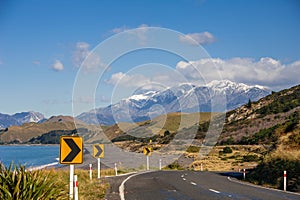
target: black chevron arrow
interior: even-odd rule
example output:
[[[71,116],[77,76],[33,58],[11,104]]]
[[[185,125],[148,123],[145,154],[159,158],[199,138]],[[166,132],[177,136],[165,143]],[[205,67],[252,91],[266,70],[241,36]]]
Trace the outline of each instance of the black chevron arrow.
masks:
[[[147,152],[146,155],[149,155],[151,152],[149,148],[145,148]]]
[[[65,138],[62,140],[64,140],[69,147],[70,147],[71,151],[65,158],[63,161],[64,162],[72,162],[73,160],[78,154],[81,150],[74,141],[73,139],[69,138]]]
[[[98,151],[95,156],[95,157],[99,157],[102,153],[103,151],[101,147],[99,146],[95,146]]]

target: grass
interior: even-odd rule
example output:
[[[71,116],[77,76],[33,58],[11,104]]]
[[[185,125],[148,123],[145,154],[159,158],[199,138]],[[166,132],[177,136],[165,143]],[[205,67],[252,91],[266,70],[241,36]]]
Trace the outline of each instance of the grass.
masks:
[[[48,172],[38,171],[26,171],[25,167],[21,165],[17,167],[15,164],[11,164],[8,168],[1,165],[0,174],[0,199],[12,199],[16,200],[31,199],[37,200],[42,199],[67,199],[65,194],[66,194],[63,188],[61,183],[57,182],[55,178],[52,174]]]
[[[93,170],[93,178],[91,181],[90,179],[88,170],[76,169],[75,170],[74,175],[75,173],[78,177],[78,182],[79,200],[83,200],[104,199],[105,193],[105,192],[109,186],[108,183],[107,183],[102,180],[97,179],[97,174],[96,170]],[[50,170],[43,170],[43,173],[50,173],[54,178],[57,185],[60,185],[61,188],[62,186],[64,190],[68,195],[69,189],[69,170],[61,170],[54,169]],[[101,172],[101,176],[111,175],[114,174],[114,170],[110,169],[108,170],[102,170]]]
[[[69,199],[69,170],[59,169],[54,169],[31,171],[27,171],[24,166],[18,166],[11,164],[11,166],[7,168],[1,165],[0,170],[0,199],[12,199],[16,200],[31,199],[41,199],[45,200],[52,199]],[[79,200],[85,200],[104,199],[106,190],[110,185],[102,180],[97,179],[97,173],[94,169],[93,174],[94,179],[90,180],[89,175],[89,170],[75,169],[75,173],[78,177]],[[106,170],[102,170],[101,176],[109,175],[113,175],[115,173],[113,169],[108,169]]]
[[[199,159],[198,153],[186,153],[185,156],[187,157],[194,158],[194,163],[190,164],[189,168],[195,170],[200,170],[202,164],[204,170],[211,171],[238,171],[243,168],[251,168],[255,167],[258,163],[258,158],[261,157],[265,149],[259,145],[228,145],[226,146],[215,146],[208,156],[203,159]],[[223,153],[224,148],[233,150],[231,153]],[[254,158],[256,159],[251,159]]]

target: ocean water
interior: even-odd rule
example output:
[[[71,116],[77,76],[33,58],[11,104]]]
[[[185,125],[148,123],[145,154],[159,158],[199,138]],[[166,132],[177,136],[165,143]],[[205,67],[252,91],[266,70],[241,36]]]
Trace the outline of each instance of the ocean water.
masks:
[[[0,145],[0,162],[2,162],[5,166],[9,166],[11,162],[13,162],[18,165],[19,164],[25,165],[27,167],[33,167],[45,165],[52,165],[58,162],[59,152],[59,145],[47,146],[38,146],[24,145],[8,146],[4,146]]]

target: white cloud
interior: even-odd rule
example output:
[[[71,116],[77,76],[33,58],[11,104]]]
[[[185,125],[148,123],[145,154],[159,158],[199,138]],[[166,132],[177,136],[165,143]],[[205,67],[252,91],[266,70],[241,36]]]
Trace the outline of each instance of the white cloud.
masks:
[[[300,76],[300,60],[287,64],[283,64],[278,60],[267,57],[263,57],[258,60],[247,58],[238,58],[225,59],[215,58],[208,59],[210,58],[187,62],[183,61],[178,62],[174,71],[167,71],[159,70],[159,68],[153,68],[156,73],[149,74],[145,75],[141,74],[128,74],[121,72],[113,74],[105,83],[119,87],[144,87],[147,85],[160,85],[164,87],[169,87],[187,82],[198,84],[208,83],[209,82],[215,80],[227,79],[233,81],[253,85],[261,85],[266,86],[274,90],[277,90],[300,84],[299,78]]]
[[[147,36],[146,34],[149,27],[150,26],[146,24],[142,24],[135,28],[132,28],[125,26],[115,28],[111,30],[111,32],[116,34],[119,33],[126,31],[131,30],[130,34],[134,36],[138,41],[141,45],[146,45],[147,41]],[[128,37],[128,39],[133,39],[130,37]]]
[[[179,36],[179,41],[185,43],[192,45],[201,45],[210,43],[215,42],[215,38],[211,33],[207,32],[202,32],[200,33],[191,33],[184,35]]]
[[[202,59],[197,61],[187,62],[182,61],[177,64],[176,69],[190,80],[195,81],[205,78],[205,81],[208,82],[214,80],[219,80],[221,75],[222,79],[228,79],[233,81],[240,82],[248,84],[258,84],[271,87],[272,88],[280,87],[284,88],[286,84],[287,85],[299,84],[300,70],[300,60],[289,64],[283,64],[278,60],[268,57],[264,57],[257,61],[253,59],[247,58],[234,58],[227,60],[223,60],[218,58],[206,59]]]
[[[72,61],[75,67],[83,67],[85,71],[86,70],[89,71],[94,71],[97,67],[101,67],[105,66],[101,63],[100,58],[97,54],[91,51],[90,50],[90,44],[89,44],[85,42],[77,42],[76,45],[74,52],[73,51]]]
[[[58,71],[62,71],[64,68],[64,66],[61,61],[58,60],[57,59],[51,67],[53,70]]]
[[[123,72],[119,72],[114,74],[113,74],[109,80],[106,80],[106,83],[112,85],[118,85],[124,87],[141,87],[151,82],[149,78],[145,76],[140,74],[136,74],[132,75],[124,74]]]
[[[112,33],[116,34],[124,31],[128,30],[130,29],[126,26],[121,26],[123,27],[118,27],[111,30]]]

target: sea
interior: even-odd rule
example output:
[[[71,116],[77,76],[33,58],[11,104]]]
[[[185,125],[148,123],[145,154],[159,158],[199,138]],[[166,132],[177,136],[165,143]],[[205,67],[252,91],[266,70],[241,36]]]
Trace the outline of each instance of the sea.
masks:
[[[58,165],[59,149],[59,145],[44,145],[7,145],[9,146],[4,145],[0,145],[0,162],[4,164],[7,167],[12,163],[19,165],[19,164],[24,165],[28,168],[42,167],[53,166]]]

